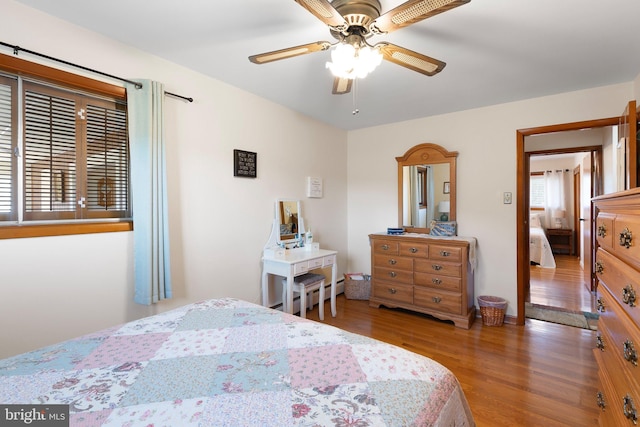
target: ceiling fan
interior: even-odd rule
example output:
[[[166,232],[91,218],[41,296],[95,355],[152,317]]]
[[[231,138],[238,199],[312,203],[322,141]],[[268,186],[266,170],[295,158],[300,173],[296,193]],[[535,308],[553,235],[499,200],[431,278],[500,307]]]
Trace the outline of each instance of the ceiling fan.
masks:
[[[363,77],[377,66],[383,59],[417,72],[430,76],[437,74],[447,65],[441,61],[384,41],[371,45],[366,40],[375,35],[386,34],[459,6],[468,3],[472,0],[410,0],[381,15],[381,3],[377,0],[294,0],[327,25],[332,36],[339,41],[333,43],[321,41],[250,56],[249,61],[260,64],[326,50],[335,46],[331,56],[333,62],[328,62],[327,66],[335,75],[332,94],[344,94],[350,92],[353,79]]]

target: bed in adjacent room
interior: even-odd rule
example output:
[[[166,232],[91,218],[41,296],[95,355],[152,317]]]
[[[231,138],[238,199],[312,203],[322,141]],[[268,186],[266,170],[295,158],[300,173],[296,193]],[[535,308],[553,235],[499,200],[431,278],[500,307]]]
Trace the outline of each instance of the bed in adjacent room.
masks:
[[[410,426],[475,426],[464,394],[456,377],[439,363],[401,348],[319,323],[239,300],[229,298],[204,301],[0,361],[0,404],[69,404],[71,426],[141,425],[194,426]]]
[[[537,215],[530,215],[530,262],[544,268],[556,268],[555,259],[549,242],[544,229],[541,224],[540,217]]]

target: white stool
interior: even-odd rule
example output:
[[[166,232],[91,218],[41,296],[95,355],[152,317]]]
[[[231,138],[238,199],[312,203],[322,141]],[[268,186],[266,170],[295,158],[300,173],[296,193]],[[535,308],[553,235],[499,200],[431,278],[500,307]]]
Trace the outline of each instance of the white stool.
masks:
[[[320,274],[307,273],[294,278],[293,293],[295,294],[296,292],[300,294],[300,316],[305,319],[307,306],[306,299],[307,294],[309,294],[309,309],[313,309],[313,293],[315,290],[319,290],[319,316],[320,320],[324,320],[325,281],[325,276]],[[283,286],[283,302],[285,299],[286,290]]]

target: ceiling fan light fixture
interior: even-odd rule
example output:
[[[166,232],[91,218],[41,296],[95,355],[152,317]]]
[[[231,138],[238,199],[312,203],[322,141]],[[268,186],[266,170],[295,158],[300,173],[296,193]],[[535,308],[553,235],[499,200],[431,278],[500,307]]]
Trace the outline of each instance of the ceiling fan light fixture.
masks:
[[[327,62],[326,65],[335,77],[346,79],[364,78],[380,64],[383,58],[379,50],[366,45],[356,46],[346,43],[338,43],[331,52],[331,62]]]

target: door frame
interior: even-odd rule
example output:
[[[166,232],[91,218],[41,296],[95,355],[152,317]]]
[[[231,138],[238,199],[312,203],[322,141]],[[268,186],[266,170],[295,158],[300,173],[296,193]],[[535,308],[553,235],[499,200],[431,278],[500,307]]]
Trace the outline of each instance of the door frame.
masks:
[[[593,128],[613,126],[618,126],[620,117],[616,117],[568,123],[521,129],[516,130],[517,172],[517,195],[516,199],[517,211],[517,307],[516,325],[525,325],[525,301],[530,282],[529,265],[530,265],[529,250],[529,182],[530,168],[529,161],[530,153],[525,152],[525,137],[535,135],[557,132],[570,131]],[[576,147],[574,151],[580,151]]]

